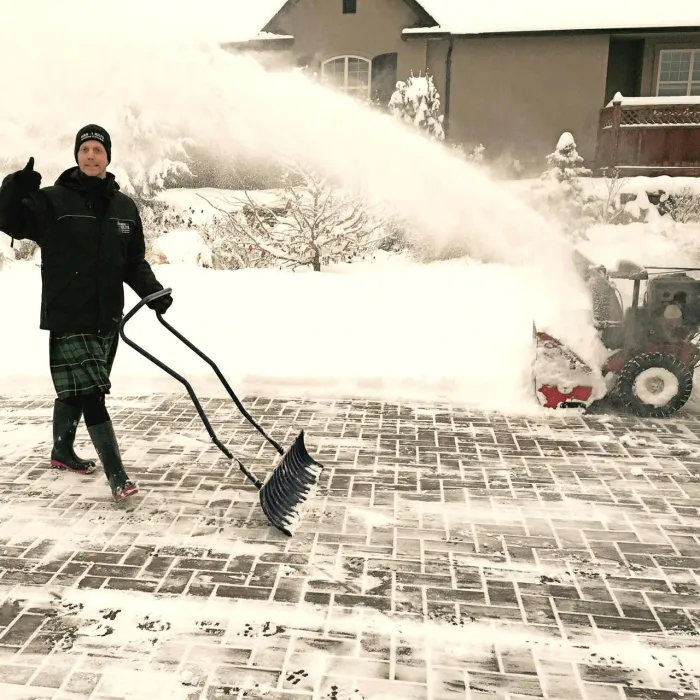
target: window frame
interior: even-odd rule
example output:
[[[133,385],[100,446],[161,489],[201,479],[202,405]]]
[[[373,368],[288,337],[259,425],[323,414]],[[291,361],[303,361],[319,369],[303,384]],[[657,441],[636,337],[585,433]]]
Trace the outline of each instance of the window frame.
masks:
[[[357,14],[357,0],[342,0],[342,12],[344,15],[351,14]]]
[[[347,54],[332,57],[322,62],[321,67],[321,77],[323,82],[325,75],[325,71],[326,65],[340,59],[344,59],[344,80],[342,88],[344,94],[351,96],[362,94],[357,90],[348,90],[348,73],[349,59],[356,59],[367,64],[367,73],[368,79],[366,93],[365,97],[370,98],[372,85],[372,60],[359,55]]]
[[[684,97],[691,96],[691,89],[694,84],[700,84],[700,81],[693,80],[693,72],[696,65],[700,64],[700,46],[692,46],[672,47],[668,46],[658,51],[658,62],[656,76],[655,97]],[[684,95],[666,96],[661,96],[659,92],[662,84],[682,84],[682,81],[662,81],[661,76],[663,61],[663,55],[670,52],[679,53],[690,52],[690,57],[689,72],[686,81],[686,91]]]

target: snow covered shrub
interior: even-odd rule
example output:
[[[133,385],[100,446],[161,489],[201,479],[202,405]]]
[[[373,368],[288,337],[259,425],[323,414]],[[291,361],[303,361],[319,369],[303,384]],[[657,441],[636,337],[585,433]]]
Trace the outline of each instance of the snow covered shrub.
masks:
[[[386,220],[385,229],[385,236],[378,245],[378,249],[383,251],[399,253],[404,251],[409,248],[411,244],[408,235],[406,225],[394,217]]]
[[[565,228],[567,234],[574,240],[585,238],[585,230],[593,222],[585,207],[590,203],[584,196],[580,177],[590,177],[593,173],[583,166],[584,160],[578,153],[575,141],[571,133],[563,132],[554,151],[546,157],[548,167],[541,176],[541,181],[547,184],[547,205],[549,209]]]
[[[605,168],[603,172],[605,188],[605,193],[602,198],[598,197],[592,197],[584,205],[585,213],[589,215],[595,223],[610,224],[624,224],[632,222],[634,218],[627,209],[622,201],[621,192],[627,181],[626,177],[621,179],[618,168]]]
[[[445,137],[443,126],[444,117],[440,113],[440,96],[435,86],[431,75],[415,77],[412,72],[407,81],[399,81],[389,101],[389,110],[396,118],[411,124],[428,135],[430,139],[443,141]]]
[[[232,250],[236,245],[240,254],[242,248],[249,260],[258,266],[285,265],[293,268],[307,265],[320,272],[321,266],[336,262],[348,262],[357,256],[372,252],[388,234],[383,219],[372,215],[361,198],[340,190],[322,176],[299,164],[295,164],[290,169],[280,196],[282,201],[279,205],[266,205],[253,201],[247,190],[245,199],[235,200],[243,207],[233,211],[224,212],[228,226],[226,235]]]
[[[142,221],[146,250],[146,260],[150,263],[160,263],[165,262],[155,249],[155,241],[161,236],[181,224],[180,218],[173,208],[164,202],[152,196],[149,197],[134,195],[133,198],[137,206]]]
[[[669,194],[665,202],[664,208],[677,223],[695,223],[700,222],[700,194],[694,192],[689,188],[685,187],[677,194]]]
[[[483,164],[485,147],[480,142],[467,156],[467,160],[475,165],[479,165]]]
[[[38,249],[38,245],[33,241],[26,239],[24,240],[15,240],[14,242],[15,260],[32,260]]]
[[[467,152],[463,144],[452,144],[450,147],[458,156],[475,165],[482,165],[484,162],[484,157],[485,147],[480,143],[474,147],[471,151]]]
[[[242,235],[238,227],[247,225],[247,217],[249,213],[244,209],[238,212],[218,213],[199,228],[200,235],[211,252],[214,269],[229,270],[264,267],[270,266],[272,259]],[[237,219],[239,226],[233,224],[233,219]]]

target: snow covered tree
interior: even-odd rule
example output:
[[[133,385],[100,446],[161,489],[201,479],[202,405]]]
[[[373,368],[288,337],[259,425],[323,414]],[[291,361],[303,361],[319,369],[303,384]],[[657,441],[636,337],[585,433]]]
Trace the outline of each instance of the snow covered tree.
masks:
[[[119,144],[119,163],[110,167],[124,192],[135,198],[149,199],[153,194],[167,187],[175,185],[178,177],[182,175],[192,175],[188,165],[189,158],[186,147],[194,145],[193,140],[172,132],[146,113],[127,108],[124,113],[122,121],[113,129],[112,136],[113,141]]]
[[[237,248],[241,260],[258,254],[257,266],[282,264],[293,267],[308,265],[320,272],[321,266],[334,262],[351,261],[354,257],[374,251],[388,234],[383,217],[372,214],[361,197],[342,191],[321,175],[297,163],[290,168],[280,195],[281,206],[255,202],[247,191],[245,199],[235,200],[243,206],[234,211],[225,211],[210,203],[218,211],[226,215],[229,229],[228,238],[232,248]]]
[[[396,118],[411,124],[418,129],[425,132],[431,139],[443,141],[445,137],[443,126],[444,115],[440,115],[440,96],[434,84],[433,78],[430,74],[416,77],[412,72],[407,81],[399,81],[396,85],[396,89],[389,100],[389,110]]]
[[[563,132],[554,151],[545,158],[549,167],[542,175],[543,179],[552,178],[568,187],[580,189],[579,177],[591,177],[592,172],[583,166],[584,160],[578,153],[576,144],[573,135],[569,132]]]
[[[569,132],[564,132],[560,137],[555,150],[545,158],[548,166],[540,178],[547,186],[547,206],[564,225],[567,232],[575,241],[585,237],[585,231],[592,221],[586,210],[588,199],[584,197],[580,177],[590,177],[593,173],[583,165],[584,160],[578,153],[573,135]]]

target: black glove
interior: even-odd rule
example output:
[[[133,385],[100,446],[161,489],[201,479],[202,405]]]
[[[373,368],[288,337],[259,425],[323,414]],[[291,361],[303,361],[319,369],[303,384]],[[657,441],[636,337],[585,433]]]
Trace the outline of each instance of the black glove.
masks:
[[[171,294],[167,294],[167,295],[157,298],[146,304],[151,309],[161,314],[165,314],[169,307],[172,305],[173,301]]]
[[[17,171],[14,175],[14,180],[18,189],[25,193],[37,192],[40,188],[42,178],[41,174],[34,170],[34,157],[31,157],[23,170]]]

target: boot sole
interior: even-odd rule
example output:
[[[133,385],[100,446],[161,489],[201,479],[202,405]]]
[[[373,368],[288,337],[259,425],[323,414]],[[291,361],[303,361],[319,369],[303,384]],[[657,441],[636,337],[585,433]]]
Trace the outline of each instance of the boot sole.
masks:
[[[134,487],[124,490],[118,495],[113,495],[114,501],[118,503],[124,500],[133,495],[138,493],[138,487]]]
[[[96,467],[92,466],[85,469],[76,469],[62,463],[56,460],[51,459],[51,467],[58,470],[63,471],[67,471],[72,473],[89,475],[95,473]]]

